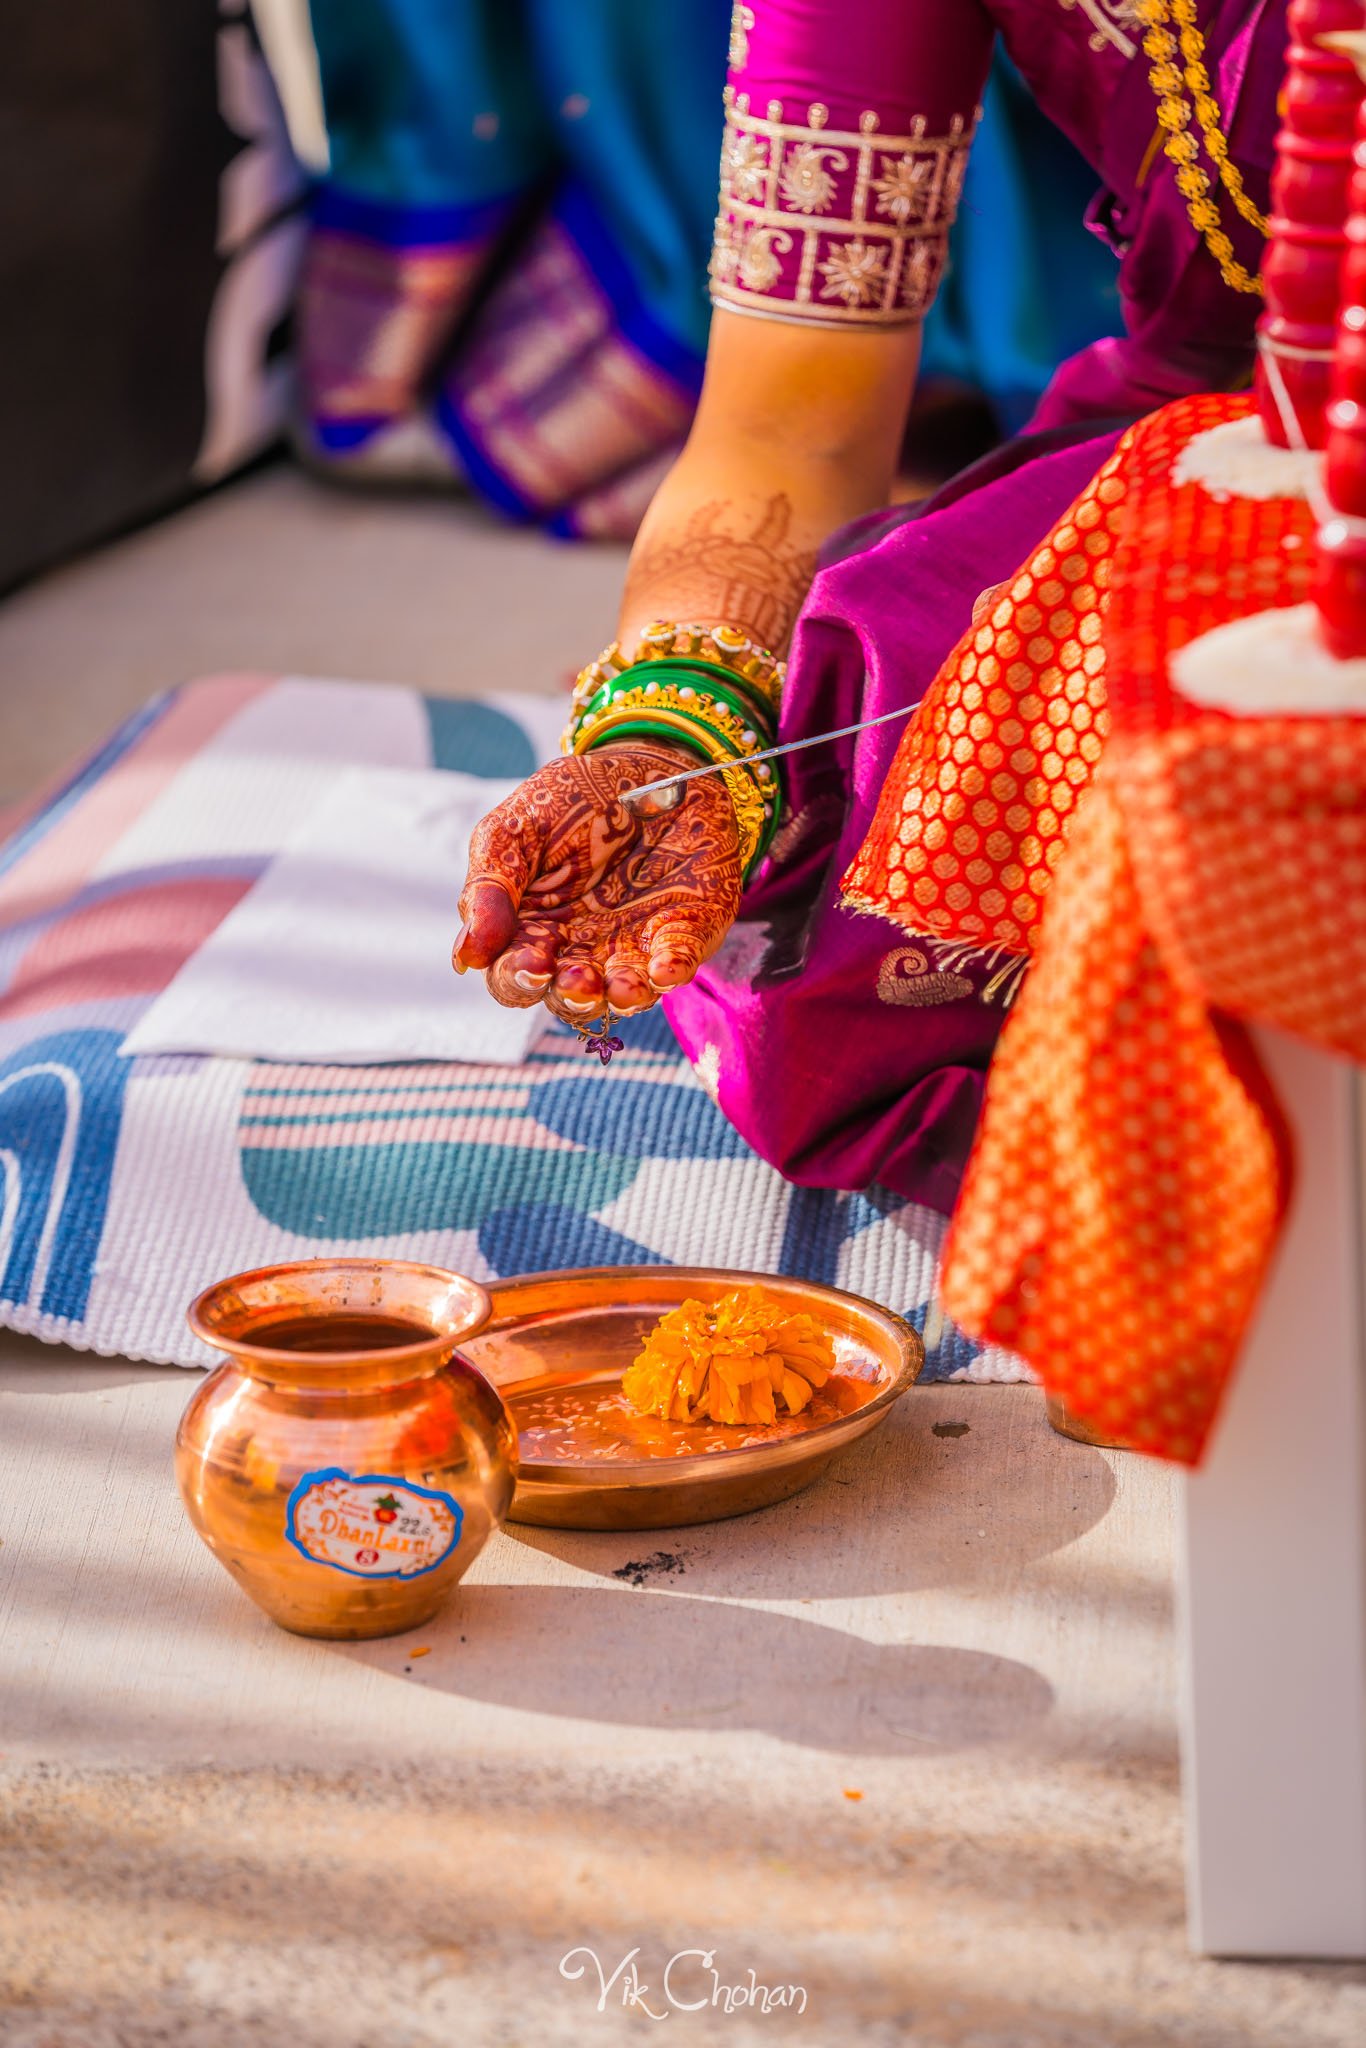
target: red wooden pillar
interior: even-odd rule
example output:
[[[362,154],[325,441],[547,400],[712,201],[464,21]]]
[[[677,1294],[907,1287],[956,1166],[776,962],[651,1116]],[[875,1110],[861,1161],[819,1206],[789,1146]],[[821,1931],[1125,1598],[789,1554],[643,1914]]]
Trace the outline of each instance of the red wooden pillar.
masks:
[[[1306,446],[1324,447],[1342,254],[1346,193],[1361,85],[1350,57],[1319,45],[1319,36],[1363,29],[1362,0],[1293,0],[1288,11],[1290,38],[1271,191],[1271,240],[1262,268],[1266,305],[1258,326],[1259,348],[1272,354]],[[1276,446],[1292,442],[1260,353],[1256,376],[1257,401],[1267,437]]]
[[[1314,598],[1319,607],[1321,634],[1332,653],[1341,658],[1366,656],[1366,99],[1362,98],[1366,66],[1366,31],[1358,31],[1355,71],[1358,105],[1353,166],[1349,182],[1339,316],[1337,320],[1330,403],[1328,408],[1324,483],[1331,513],[1318,530]]]

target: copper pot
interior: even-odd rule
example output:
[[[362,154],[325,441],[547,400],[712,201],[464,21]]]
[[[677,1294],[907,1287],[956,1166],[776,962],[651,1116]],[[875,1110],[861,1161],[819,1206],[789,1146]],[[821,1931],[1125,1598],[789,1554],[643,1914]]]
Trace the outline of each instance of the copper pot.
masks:
[[[1070,1408],[1060,1397],[1049,1395],[1046,1400],[1047,1419],[1054,1432],[1080,1443],[1096,1448],[1127,1449],[1126,1445],[1104,1434]]]
[[[189,1516],[204,1542],[256,1603],[285,1629],[314,1637],[357,1638],[399,1633],[424,1623],[440,1607],[512,1504],[517,1464],[516,1436],[499,1394],[454,1348],[482,1327],[491,1312],[488,1296],[476,1282],[438,1268],[403,1261],[342,1259],[296,1262],[237,1275],[210,1288],[188,1310],[193,1333],[230,1357],[200,1385],[181,1419],[176,1442],[176,1475]]]

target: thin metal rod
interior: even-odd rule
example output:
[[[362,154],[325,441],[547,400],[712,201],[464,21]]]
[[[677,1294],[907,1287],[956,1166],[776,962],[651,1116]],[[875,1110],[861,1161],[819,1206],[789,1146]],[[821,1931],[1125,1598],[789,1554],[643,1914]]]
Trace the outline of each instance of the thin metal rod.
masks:
[[[913,705],[881,714],[874,718],[784,744],[767,750],[728,761],[710,763],[621,792],[618,801],[629,805],[636,799],[668,789],[682,783],[738,766],[746,767],[879,726],[894,719],[909,717],[917,707]]]

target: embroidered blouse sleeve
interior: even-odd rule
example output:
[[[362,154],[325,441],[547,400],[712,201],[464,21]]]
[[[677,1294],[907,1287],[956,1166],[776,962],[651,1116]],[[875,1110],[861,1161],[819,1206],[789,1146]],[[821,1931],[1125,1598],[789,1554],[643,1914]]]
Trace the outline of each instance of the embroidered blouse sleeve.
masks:
[[[924,317],[939,285],[991,52],[994,25],[979,0],[737,0],[732,17],[719,209],[711,271],[713,303],[770,317],[864,326],[914,323]]]

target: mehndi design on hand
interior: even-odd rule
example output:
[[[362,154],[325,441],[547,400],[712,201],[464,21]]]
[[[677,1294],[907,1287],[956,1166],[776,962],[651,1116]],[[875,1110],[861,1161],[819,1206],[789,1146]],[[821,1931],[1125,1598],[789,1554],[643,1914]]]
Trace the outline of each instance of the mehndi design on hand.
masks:
[[[719,778],[688,785],[683,803],[656,816],[637,816],[618,802],[619,791],[696,763],[684,749],[631,742],[557,760],[540,769],[481,822],[472,838],[469,873],[459,906],[465,923],[453,951],[456,968],[483,967],[494,997],[513,1008],[544,1001],[553,1013],[576,1025],[611,1011],[620,1017],[648,1008],[660,994],[688,980],[719,944],[738,912],[742,881],[739,839],[733,806]]]

